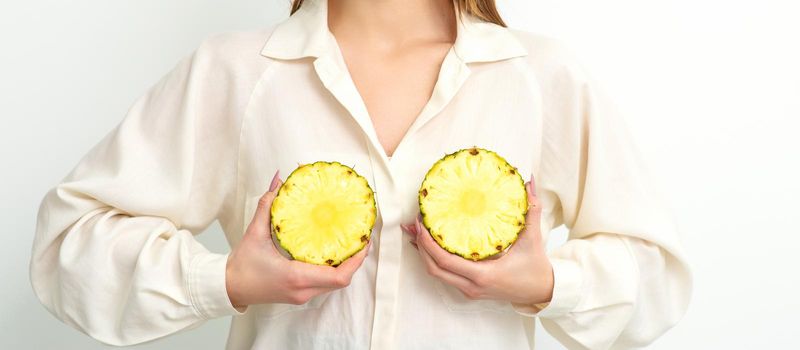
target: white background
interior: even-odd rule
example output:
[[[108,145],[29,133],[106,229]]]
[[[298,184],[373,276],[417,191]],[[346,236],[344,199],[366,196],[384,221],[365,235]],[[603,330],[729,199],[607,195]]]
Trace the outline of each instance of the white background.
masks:
[[[500,12],[511,27],[558,37],[574,50],[597,79],[604,84],[626,116],[644,153],[670,197],[693,268],[695,284],[691,307],[682,322],[654,343],[651,349],[716,349],[797,348],[797,316],[800,312],[800,228],[800,135],[800,7],[795,0],[679,0],[663,1],[499,0]],[[2,168],[0,172],[0,349],[103,349],[107,347],[60,323],[39,304],[31,291],[27,271],[37,208],[43,195],[65,175],[85,153],[119,122],[135,99],[209,35],[225,31],[261,28],[286,18],[290,0],[168,1],[31,0],[0,3],[0,153]],[[199,328],[142,345],[137,349],[221,349],[227,334],[228,319],[216,319]],[[218,224],[198,237],[215,252],[228,251]],[[539,349],[560,349],[559,345],[539,332]],[[563,226],[554,237],[564,237]]]

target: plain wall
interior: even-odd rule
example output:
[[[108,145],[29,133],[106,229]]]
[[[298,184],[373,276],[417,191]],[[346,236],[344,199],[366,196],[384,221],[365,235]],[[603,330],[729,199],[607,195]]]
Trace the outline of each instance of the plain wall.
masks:
[[[682,322],[653,344],[651,349],[741,349],[797,346],[794,334],[800,309],[800,251],[800,203],[800,136],[800,37],[799,6],[794,1],[675,0],[669,1],[499,0],[500,11],[509,26],[555,36],[569,45],[617,101],[672,204],[693,266],[695,285],[691,307]],[[36,300],[28,281],[28,265],[37,209],[42,196],[64,176],[82,156],[122,119],[134,100],[209,35],[225,31],[261,28],[286,18],[290,0],[240,1],[51,1],[4,1],[0,6],[0,155],[3,166],[0,176],[0,260],[0,349],[102,349],[109,348],[55,320]],[[198,328],[137,346],[141,349],[222,349],[230,320],[217,318]],[[229,250],[216,223],[198,238],[217,253]],[[542,331],[537,341],[542,349],[562,348]],[[562,226],[554,234],[553,247],[566,233]]]

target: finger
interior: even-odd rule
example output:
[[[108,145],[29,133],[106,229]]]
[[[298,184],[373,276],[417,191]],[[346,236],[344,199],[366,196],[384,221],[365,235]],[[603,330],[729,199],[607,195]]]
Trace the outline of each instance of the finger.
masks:
[[[402,229],[402,230],[410,236],[412,240],[416,240],[417,230],[416,232],[415,225],[413,224],[402,224],[400,225]]]
[[[463,291],[470,291],[478,289],[469,279],[446,270],[442,269],[430,255],[423,249],[417,249],[417,250],[425,265],[427,272],[431,275]]]
[[[279,174],[280,169],[277,169],[271,181],[270,185],[268,189],[269,192],[274,192],[278,187],[281,181]]]
[[[353,275],[362,264],[371,246],[372,242],[371,240],[363,249],[346,260],[336,267],[315,265],[297,261],[292,261],[291,265],[298,280],[297,287],[306,288],[318,287],[335,289],[344,287],[348,285]]]
[[[506,255],[510,247],[509,248],[502,251],[492,255],[484,259],[485,260],[495,260],[499,259],[505,255]]]
[[[520,233],[517,244],[541,244],[541,231],[540,227],[542,206],[537,196],[535,196],[535,191],[533,188],[534,184],[530,182],[526,184],[527,190],[528,209],[526,214],[525,227]]]
[[[369,252],[371,248],[372,244],[372,240],[370,240],[365,247],[355,254],[346,260],[336,267],[337,273],[343,275],[347,277],[352,276],[362,264]]]
[[[473,281],[485,272],[486,266],[479,262],[470,261],[456,255],[450,253],[443,249],[434,241],[429,232],[420,221],[419,215],[416,220],[417,232],[417,243],[420,248],[423,249],[431,256],[438,266],[445,270],[462,276]]]
[[[281,183],[279,176],[279,169],[273,177],[268,191],[266,192],[259,198],[256,210],[249,226],[245,234],[256,234],[262,237],[269,237],[270,227],[270,211],[271,205],[276,195],[276,189]]]
[[[542,206],[538,196],[535,195],[535,183],[529,183],[528,202],[528,210],[526,214],[526,230],[533,228],[538,232],[541,219]]]

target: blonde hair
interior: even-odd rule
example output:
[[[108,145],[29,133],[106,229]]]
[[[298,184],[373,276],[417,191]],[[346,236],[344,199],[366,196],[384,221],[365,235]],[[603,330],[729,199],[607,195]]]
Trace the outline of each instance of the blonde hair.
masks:
[[[497,24],[503,27],[508,27],[502,19],[496,7],[495,0],[453,0],[455,4],[462,13],[465,12],[473,15],[485,21]],[[303,5],[303,0],[292,0],[290,15],[295,13]]]

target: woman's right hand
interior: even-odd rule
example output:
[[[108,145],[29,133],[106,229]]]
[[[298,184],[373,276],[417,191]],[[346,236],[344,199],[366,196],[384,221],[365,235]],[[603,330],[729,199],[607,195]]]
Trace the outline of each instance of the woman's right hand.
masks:
[[[316,265],[288,259],[279,253],[272,240],[270,229],[270,208],[279,188],[282,183],[276,170],[268,191],[259,200],[256,211],[241,241],[232,251],[228,258],[226,269],[226,284],[228,295],[234,306],[242,312],[248,305],[266,303],[286,303],[298,305],[305,303],[317,295],[348,286],[354,273],[361,265],[371,245],[371,240],[366,247],[336,267]]]

